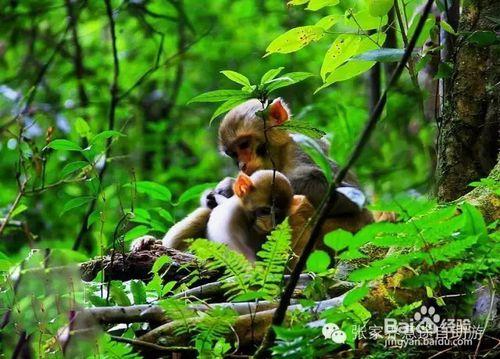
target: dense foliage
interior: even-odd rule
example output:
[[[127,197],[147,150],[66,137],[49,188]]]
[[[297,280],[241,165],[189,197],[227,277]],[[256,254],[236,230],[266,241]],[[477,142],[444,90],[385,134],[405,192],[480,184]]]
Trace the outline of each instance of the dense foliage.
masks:
[[[0,1],[0,219],[0,247],[2,339],[0,350],[9,356],[16,350],[20,336],[26,338],[36,357],[61,357],[66,344],[61,329],[74,319],[75,311],[83,307],[125,306],[158,303],[177,325],[172,336],[190,335],[190,348],[203,357],[219,357],[239,351],[233,333],[238,314],[229,307],[214,307],[205,312],[192,309],[196,301],[175,297],[198,279],[196,272],[186,282],[162,281],[162,270],[172,260],[165,256],[156,261],[150,281],[104,281],[101,274],[91,283],[82,283],[73,264],[114,251],[126,251],[132,240],[146,233],[160,237],[176,222],[197,206],[200,194],[224,177],[236,175],[232,162],[217,152],[217,126],[221,115],[246,99],[283,97],[294,113],[293,120],[283,126],[304,136],[301,144],[331,179],[331,173],[320,164],[325,158],[309,139],[325,134],[330,143],[329,156],[342,165],[346,162],[373,107],[373,85],[386,83],[421,17],[421,1],[399,1],[402,24],[389,15],[394,1],[300,1],[225,0],[85,1],[5,1]],[[440,30],[433,15],[427,20],[405,73],[389,93],[381,121],[354,168],[374,208],[399,214],[395,223],[375,223],[354,234],[339,230],[326,235],[325,244],[333,251],[313,251],[306,270],[314,274],[289,322],[293,325],[276,328],[278,339],[271,351],[280,358],[319,356],[347,348],[323,339],[321,327],[308,325],[323,318],[345,330],[349,348],[357,348],[353,328],[382,320],[381,313],[407,317],[423,302],[435,304],[451,317],[472,317],[475,286],[489,285],[493,291],[499,256],[497,222],[487,223],[479,210],[469,203],[438,205],[433,198],[436,122],[425,114],[424,104],[432,95],[419,87],[418,75],[441,48],[422,46]],[[228,302],[277,301],[282,293],[286,265],[290,255],[290,229],[286,221],[271,234],[254,265],[222,245],[198,238],[190,249],[213,270],[220,270]],[[113,339],[137,339],[147,328],[137,323],[105,327],[96,342],[83,340],[80,348],[97,357],[137,357],[130,345]],[[313,307],[328,296],[332,279],[350,262],[358,265],[345,279],[352,284],[341,305],[317,312]],[[498,182],[489,178],[472,184],[498,193]],[[491,34],[470,34],[479,46],[491,46]],[[441,62],[435,78],[448,78],[453,64]],[[456,33],[449,24],[441,22],[447,33]],[[371,353],[384,353],[373,341]]]

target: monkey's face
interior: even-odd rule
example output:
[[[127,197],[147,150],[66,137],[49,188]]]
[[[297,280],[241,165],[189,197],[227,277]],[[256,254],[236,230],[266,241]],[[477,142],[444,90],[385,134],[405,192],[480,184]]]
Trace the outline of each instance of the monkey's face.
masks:
[[[262,170],[256,172],[250,177],[240,174],[237,179],[234,187],[235,193],[241,200],[246,212],[248,213],[253,224],[253,228],[259,233],[264,234],[271,232],[275,225],[281,223],[289,213],[293,197],[291,185],[286,177],[280,173],[276,172],[273,185],[273,170]]]
[[[279,98],[270,105],[266,114],[259,115],[259,111],[263,110],[262,104],[257,100],[250,100],[230,111],[224,119],[219,129],[219,137],[220,147],[223,152],[234,160],[240,170],[246,174],[251,175],[256,171],[262,169],[271,169],[273,166],[269,153],[275,149],[291,141],[289,134],[280,128],[276,127],[288,119],[289,115],[288,111]],[[266,116],[266,123],[264,126],[264,120],[262,116]],[[277,167],[278,170],[282,168]]]

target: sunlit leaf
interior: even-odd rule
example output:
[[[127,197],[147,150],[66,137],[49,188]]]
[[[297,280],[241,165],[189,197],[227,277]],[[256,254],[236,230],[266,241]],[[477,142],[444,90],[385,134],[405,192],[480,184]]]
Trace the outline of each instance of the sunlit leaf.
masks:
[[[132,280],[130,283],[130,289],[134,299],[134,304],[144,304],[147,302],[146,291],[145,287],[144,282],[143,282],[139,280]]]
[[[312,272],[317,273],[325,272],[328,268],[331,262],[330,257],[325,251],[320,250],[316,250],[311,253],[311,254],[307,260],[306,264],[307,268],[307,270]]]
[[[289,53],[297,51],[314,41],[317,41],[324,36],[324,29],[319,26],[308,25],[310,26],[305,26],[294,28],[279,36],[270,43],[266,50],[266,56],[273,53]]]
[[[337,23],[345,17],[341,15],[328,15],[319,20],[315,25],[320,27],[324,29],[325,31],[328,30]]]
[[[306,8],[306,10],[316,11],[321,9],[327,6],[332,6],[336,5],[341,1],[339,0],[310,0],[308,5]]]
[[[454,35],[458,35],[456,31],[454,30],[452,26],[443,19],[441,19],[440,24],[441,27],[447,32]]]
[[[278,68],[269,70],[262,76],[260,84],[265,84],[274,79],[284,68],[285,67],[280,67]]]
[[[72,141],[63,139],[57,139],[52,141],[45,147],[51,148],[55,150],[78,151],[82,151],[82,148],[76,143]]]
[[[200,195],[206,190],[212,188],[213,188],[218,184],[216,183],[202,183],[204,184],[199,184],[192,187],[187,190],[181,194],[177,203],[177,205],[180,204],[184,203],[193,199],[199,199]]]
[[[321,69],[320,73],[322,78],[325,79],[326,75],[332,72],[346,61],[355,54],[359,46],[361,39],[359,35],[347,34],[342,34],[337,37],[328,50],[325,55]]]
[[[394,2],[394,0],[368,0],[368,8],[370,15],[377,17],[380,17],[386,15],[392,7]]]
[[[336,82],[343,81],[347,80],[365,72],[375,65],[376,62],[372,61],[351,61],[338,68],[329,75],[326,79],[325,84],[316,90],[315,93],[316,93],[325,88]]]
[[[64,178],[69,175],[87,166],[89,166],[89,163],[84,161],[77,161],[69,163],[63,167],[60,174],[60,178]]]
[[[65,213],[71,210],[82,206],[90,202],[95,198],[87,196],[85,197],[80,197],[74,198],[65,203],[61,212],[60,211],[60,216],[61,216]]]
[[[306,72],[293,72],[282,75],[279,79],[275,79],[270,83],[265,87],[269,93],[281,88],[289,86],[295,84],[313,76],[313,74]]]
[[[344,306],[348,306],[354,303],[358,302],[362,299],[368,294],[370,290],[369,287],[363,286],[365,287],[355,288],[346,293],[346,296],[344,297],[343,304]]]
[[[220,72],[232,81],[242,85],[246,87],[251,87],[251,85],[248,78],[245,76],[237,72],[229,70],[224,70]]]
[[[81,136],[79,137],[86,137],[86,138],[90,137],[90,128],[88,124],[83,118],[79,117],[78,117],[75,122],[75,128],[76,132]]]
[[[13,218],[20,214],[28,209],[28,207],[24,204],[19,204],[14,210],[11,215],[11,218]]]
[[[213,113],[209,122],[210,125],[213,121],[215,119],[219,116],[229,111],[233,108],[249,99],[251,97],[248,95],[237,98],[233,98],[225,102],[216,109],[214,113]]]
[[[132,184],[127,184],[123,186],[128,187],[134,186],[138,193],[144,194],[154,199],[163,201],[170,202],[172,195],[170,190],[166,187],[158,183],[149,181],[139,181]]]
[[[138,238],[149,233],[150,231],[149,227],[148,227],[144,225],[138,225],[127,232],[124,237],[124,241],[127,242]]]
[[[221,102],[226,101],[232,97],[237,96],[241,96],[243,91],[237,90],[216,90],[201,94],[191,99],[188,103],[201,102]]]

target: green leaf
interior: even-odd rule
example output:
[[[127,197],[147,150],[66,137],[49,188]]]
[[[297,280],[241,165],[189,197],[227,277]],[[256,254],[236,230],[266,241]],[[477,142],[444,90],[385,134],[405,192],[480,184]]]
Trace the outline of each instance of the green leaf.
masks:
[[[74,198],[65,203],[61,212],[60,211],[60,216],[61,216],[65,213],[71,210],[82,206],[92,201],[95,198],[88,196],[84,196],[86,197],[80,197]]]
[[[443,29],[447,32],[454,35],[458,35],[456,31],[454,30],[452,26],[443,19],[441,19],[440,24]]]
[[[144,194],[154,199],[161,200],[161,201],[170,202],[172,197],[170,190],[166,187],[160,184],[154,182],[148,181],[139,181],[134,184],[137,192]],[[133,184],[127,184],[124,186],[128,187],[133,186]]]
[[[322,66],[320,72],[321,77],[325,79],[326,75],[333,71],[345,62],[356,53],[357,50],[361,41],[361,37],[357,35],[347,34],[342,34],[337,37],[328,50],[325,55]]]
[[[319,26],[310,25],[308,26],[296,27],[279,36],[270,43],[266,50],[266,56],[267,56],[273,53],[289,53],[297,51],[311,43],[311,42],[320,40],[324,35],[324,29]]]
[[[45,147],[51,148],[55,150],[78,151],[82,151],[82,148],[76,143],[72,141],[63,139],[57,139],[52,141]]]
[[[151,270],[152,273],[157,274],[158,272],[164,265],[172,263],[172,258],[167,255],[164,255],[156,259]]]
[[[28,209],[28,207],[24,204],[19,204],[14,210],[11,215],[11,219],[15,217]]]
[[[75,126],[76,132],[81,136],[79,137],[84,137],[86,138],[90,137],[91,131],[90,133],[90,128],[88,124],[83,118],[79,117],[78,117],[75,122]]]
[[[95,144],[97,142],[101,140],[110,138],[115,137],[120,137],[125,136],[125,135],[118,131],[112,130],[105,130],[95,135],[91,140],[91,144]]]
[[[125,234],[124,239],[125,242],[128,242],[144,235],[148,234],[150,230],[148,226],[143,225],[139,225],[131,229]]]
[[[318,143],[313,139],[302,134],[294,135],[294,141],[298,143],[301,148],[306,154],[310,156],[312,160],[316,163],[323,172],[328,182],[332,182],[333,178],[332,170],[328,159],[326,155]]]
[[[499,41],[497,36],[495,32],[491,31],[475,31],[468,37],[468,41],[472,43],[476,44],[480,46],[489,46],[494,44],[498,42]]]
[[[353,234],[342,229],[340,229],[330,232],[324,236],[324,244],[336,251],[339,251],[349,247],[353,242]]]
[[[468,203],[463,203],[461,206],[461,210],[466,218],[466,223],[464,227],[464,232],[468,234],[475,235],[479,235],[483,237],[487,236],[487,230],[485,221],[481,213],[477,208],[472,205]]]
[[[309,3],[309,4],[306,8],[306,10],[315,11],[319,10],[327,6],[333,6],[338,4],[340,0],[310,0]]]
[[[369,287],[365,286],[363,287],[355,288],[346,293],[346,296],[344,297],[343,304],[344,306],[348,306],[354,303],[358,302],[362,299],[368,294],[370,290]]]
[[[267,83],[275,78],[284,68],[285,67],[280,67],[278,68],[269,70],[262,76],[260,84],[262,85]]]
[[[366,9],[357,13],[352,14],[349,10],[346,14],[346,19],[345,24],[355,29],[364,31],[377,29],[381,26],[385,25],[387,22],[387,15],[381,18],[377,16],[372,16]]]
[[[371,50],[363,53],[353,58],[353,60],[378,61],[379,62],[397,62],[401,60],[405,52],[405,49],[385,48],[379,48],[381,49]]]
[[[320,250],[316,250],[311,253],[311,254],[307,260],[306,264],[307,268],[307,270],[316,273],[320,273],[325,272],[330,264],[331,261],[329,255],[324,251]]]
[[[125,289],[123,283],[119,281],[115,280],[113,280],[112,282],[111,280],[110,291],[110,296],[114,301],[117,305],[126,306],[130,306],[131,304],[130,300],[125,292]]]
[[[190,188],[181,194],[178,201],[176,205],[182,204],[189,201],[193,199],[199,199],[200,196],[205,190],[213,188],[218,184],[213,182],[211,183],[205,183],[196,185]]]
[[[292,72],[282,75],[279,79],[275,79],[266,86],[266,90],[270,93],[280,88],[286,87],[295,84],[315,75],[307,72]]]
[[[245,87],[251,87],[251,85],[249,79],[245,76],[237,72],[229,70],[224,70],[220,72],[232,81],[242,85]]]
[[[247,95],[237,98],[233,98],[225,102],[216,109],[211,118],[209,122],[209,124],[211,124],[215,118],[229,111],[233,108],[249,99],[251,97],[248,95]]]
[[[307,123],[306,123],[292,119],[287,121],[283,123],[280,127],[288,130],[295,133],[299,133],[315,139],[320,139],[326,135],[325,132],[318,129]]]
[[[308,2],[310,1],[308,0],[289,0],[291,1],[287,2],[287,5],[292,6],[302,5],[307,3]]]
[[[326,79],[325,84],[319,88],[314,92],[316,93],[329,86],[336,82],[344,81],[354,77],[367,71],[377,63],[373,61],[351,61],[338,68],[329,75]]]
[[[144,282],[140,280],[132,280],[130,283],[130,290],[133,296],[134,302],[134,304],[143,304],[147,303],[146,291]]]
[[[62,178],[62,179],[76,171],[77,171],[89,165],[89,163],[84,161],[74,161],[76,162],[67,163],[69,164],[65,165],[61,171],[60,178]]]
[[[450,78],[452,74],[453,70],[453,64],[450,62],[440,62],[438,66],[438,70],[434,77],[435,79],[439,79]]]
[[[217,90],[204,93],[197,96],[188,101],[188,103],[201,102],[221,102],[226,101],[231,98],[237,96],[247,95],[240,90],[223,90]]]
[[[368,0],[368,10],[370,14],[370,15],[374,16],[379,17],[386,15],[392,7],[393,5],[394,0]]]
[[[99,220],[100,220],[101,216],[101,210],[99,209],[95,209],[97,210],[92,211],[87,221],[87,228],[90,228],[91,224],[92,225]]]
[[[342,19],[345,17],[341,15],[328,15],[319,20],[315,25],[316,26],[323,28],[325,31],[328,30]]]

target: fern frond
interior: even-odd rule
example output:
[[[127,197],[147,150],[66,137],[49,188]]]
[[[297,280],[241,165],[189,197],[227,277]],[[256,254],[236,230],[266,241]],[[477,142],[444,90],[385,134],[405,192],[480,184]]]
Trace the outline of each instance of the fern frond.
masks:
[[[276,297],[281,292],[280,284],[283,278],[284,270],[291,253],[291,229],[286,219],[269,235],[267,241],[262,245],[262,250],[256,254],[261,259],[256,262],[254,283],[267,297],[272,298]]]
[[[163,309],[168,317],[172,320],[178,321],[180,324],[174,331],[174,335],[181,335],[190,332],[192,326],[190,322],[190,318],[196,317],[196,312],[189,308],[186,302],[183,300],[175,298],[167,298],[160,301],[159,304]]]
[[[231,250],[225,244],[212,242],[204,239],[197,239],[191,244],[190,249],[194,251],[195,255],[202,259],[207,260],[207,268],[215,270],[223,268],[224,274],[221,279],[224,288],[227,289],[227,293],[231,299],[240,294],[248,292],[250,288],[250,274],[253,270],[251,263],[241,254]]]

